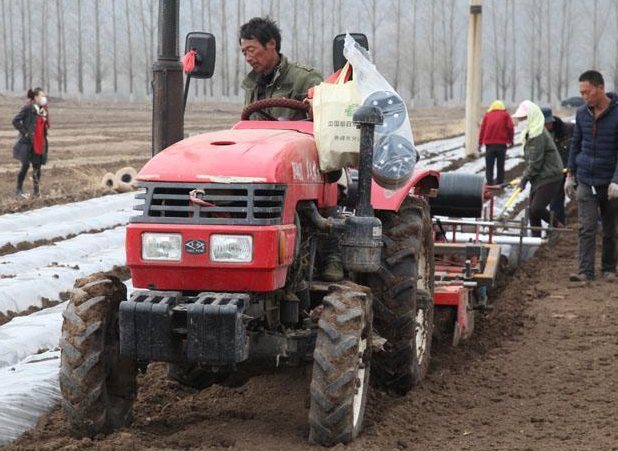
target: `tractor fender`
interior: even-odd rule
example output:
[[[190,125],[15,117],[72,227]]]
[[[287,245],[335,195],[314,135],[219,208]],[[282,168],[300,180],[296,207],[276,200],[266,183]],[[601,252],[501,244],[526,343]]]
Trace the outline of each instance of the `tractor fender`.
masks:
[[[405,197],[410,194],[420,196],[420,195],[429,196],[435,195],[437,189],[439,185],[440,173],[434,170],[424,169],[418,169],[413,172],[412,177],[408,183],[401,188],[394,191],[383,188],[377,184],[374,179],[372,182],[371,203],[375,210],[381,210],[398,211]]]

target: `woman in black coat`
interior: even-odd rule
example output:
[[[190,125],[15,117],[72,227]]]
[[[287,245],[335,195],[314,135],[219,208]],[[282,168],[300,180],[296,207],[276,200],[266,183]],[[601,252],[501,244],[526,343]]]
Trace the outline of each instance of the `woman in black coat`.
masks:
[[[49,118],[47,106],[47,99],[44,91],[39,87],[28,91],[27,96],[29,100],[15,117],[12,122],[14,127],[19,131],[20,135],[13,148],[13,157],[21,162],[22,166],[18,175],[17,184],[17,196],[28,198],[23,189],[23,183],[30,165],[33,169],[33,195],[37,198],[40,194],[39,187],[41,175],[41,166],[46,163],[48,150],[47,135],[47,130],[49,126]]]

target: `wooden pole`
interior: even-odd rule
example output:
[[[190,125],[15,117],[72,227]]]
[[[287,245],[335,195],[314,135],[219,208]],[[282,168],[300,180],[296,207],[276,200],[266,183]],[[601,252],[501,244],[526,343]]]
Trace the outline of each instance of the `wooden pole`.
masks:
[[[467,61],[466,96],[465,121],[465,147],[466,155],[471,156],[478,157],[478,129],[480,121],[481,85],[481,48],[482,0],[470,0],[470,18],[468,38]]]

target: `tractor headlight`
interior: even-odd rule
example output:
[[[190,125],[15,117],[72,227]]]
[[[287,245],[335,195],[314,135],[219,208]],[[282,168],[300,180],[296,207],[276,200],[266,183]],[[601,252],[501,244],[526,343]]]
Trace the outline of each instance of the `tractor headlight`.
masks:
[[[152,233],[142,233],[142,259],[145,260],[168,261],[181,261],[182,245],[182,235],[180,234]]]
[[[214,262],[224,262],[243,263],[252,261],[253,237],[249,235],[211,235],[210,240],[210,260]]]

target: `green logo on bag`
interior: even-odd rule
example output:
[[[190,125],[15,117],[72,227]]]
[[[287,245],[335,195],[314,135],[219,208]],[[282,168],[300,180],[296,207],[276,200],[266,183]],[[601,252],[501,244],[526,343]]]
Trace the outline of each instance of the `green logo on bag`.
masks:
[[[350,104],[345,110],[346,115],[350,117],[352,117],[355,111],[359,106],[358,104]]]

